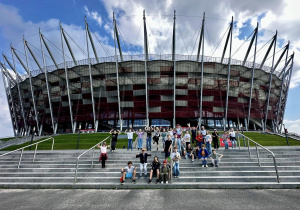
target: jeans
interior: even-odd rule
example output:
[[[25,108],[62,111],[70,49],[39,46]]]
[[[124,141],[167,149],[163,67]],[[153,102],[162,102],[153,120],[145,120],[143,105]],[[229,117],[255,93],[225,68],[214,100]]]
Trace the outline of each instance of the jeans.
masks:
[[[211,144],[209,143],[207,143],[206,146],[206,148],[209,154],[213,153],[212,152]]]
[[[201,142],[197,142],[197,144],[199,147],[200,148],[201,148],[202,142],[201,140]]]
[[[174,166],[174,176],[179,176],[180,174],[179,167],[179,163],[175,163]]]
[[[116,141],[112,141],[111,144],[112,144],[111,148],[113,152],[116,148],[116,144],[117,142]]]
[[[235,138],[232,138],[232,148],[236,148],[237,146],[237,142]]]
[[[138,140],[138,148],[141,149],[143,148],[143,140],[144,139],[140,138]]]
[[[225,149],[228,149],[229,145],[227,141],[225,143]]]
[[[218,168],[220,160],[221,159],[213,159],[212,160],[211,159],[213,166],[217,166]]]
[[[144,173],[146,177],[147,175],[147,163],[142,164],[141,162],[140,165],[140,175],[141,177],[144,169]]]
[[[127,150],[129,150],[131,148],[132,151],[132,139],[128,139],[128,145]]]
[[[177,139],[177,145],[178,151],[180,154],[181,150],[181,139]]]
[[[162,139],[163,147],[163,149],[165,144],[166,138],[166,137],[163,137]]]
[[[147,137],[146,140],[146,147],[147,151],[150,150],[151,152],[151,137]]]
[[[206,161],[203,157],[203,160],[201,157],[202,163],[202,165],[207,165],[207,159]]]

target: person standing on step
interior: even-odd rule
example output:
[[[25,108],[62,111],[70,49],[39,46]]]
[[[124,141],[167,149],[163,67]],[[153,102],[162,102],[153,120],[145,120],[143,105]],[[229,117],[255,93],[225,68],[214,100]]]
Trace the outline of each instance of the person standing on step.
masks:
[[[173,128],[172,127],[168,129],[168,133],[170,136],[172,141],[174,141],[174,135]]]
[[[186,132],[183,138],[184,138],[186,145],[186,149],[187,147],[187,145],[191,143],[190,140],[191,140],[191,136],[189,130],[190,130],[190,126],[188,131],[187,129]]]
[[[207,133],[207,134],[205,138],[206,138],[206,148],[210,155],[212,153],[211,144],[212,140],[212,136],[210,134],[208,130]]]
[[[142,175],[144,169],[145,180],[147,177],[147,157],[152,155],[147,153],[146,154],[146,150],[145,148],[142,149],[142,153],[136,155],[136,158],[140,158],[140,175],[138,177],[139,180]]]
[[[209,157],[211,160],[214,168],[215,167],[219,167],[219,164],[220,160],[223,156],[222,154],[216,153],[216,151],[214,148],[212,151],[212,155],[211,153]]]
[[[122,185],[125,184],[125,179],[128,178],[132,178],[132,181],[135,185],[136,181],[135,179],[136,171],[136,167],[132,166],[132,162],[130,161],[129,161],[127,166],[126,167],[121,169],[122,176],[121,179],[121,183]]]
[[[131,129],[131,127],[127,133],[127,129],[125,130],[125,134],[127,134],[128,140],[128,145],[127,149],[128,151],[131,147],[131,151],[132,149],[133,135],[133,133]]]
[[[202,161],[202,167],[208,167],[207,162],[207,160],[209,156],[209,154],[206,148],[206,146],[207,145],[203,144],[202,143],[201,148],[198,154],[199,159],[203,160]]]
[[[197,140],[197,146],[200,148],[203,143],[203,137],[200,131],[197,131],[196,142]]]
[[[214,145],[214,149],[217,150],[218,150],[219,146],[219,135],[216,129],[214,129],[214,132],[212,134],[212,140]]]
[[[231,128],[229,133],[230,137],[230,140],[232,144],[232,149],[236,149],[237,148],[236,133],[239,133],[237,132],[239,131],[235,132],[233,128]]]
[[[171,136],[168,134],[167,136],[167,140],[165,142],[164,153],[165,151],[165,161],[167,161],[167,160],[170,155],[172,144]]]
[[[167,140],[167,136],[168,132],[167,133],[165,128],[164,127],[161,134],[162,138],[163,147],[164,149],[165,141]]]
[[[152,181],[152,176],[156,176],[157,178],[156,182],[155,183],[156,185],[159,181],[159,177],[160,163],[157,156],[155,156],[153,161],[151,165],[150,175],[149,180],[149,185]]]
[[[196,141],[197,132],[199,125],[199,123],[198,123],[196,128],[194,127],[192,127],[191,132],[192,143],[192,147],[196,146],[194,144]],[[190,127],[190,123],[188,123],[189,128]]]
[[[151,139],[153,128],[151,127],[145,127],[146,135],[147,133],[146,141],[146,145],[147,151],[150,150],[151,152]]]
[[[225,145],[225,149],[228,149],[229,148],[229,144],[228,141],[229,143],[228,137],[229,139],[229,132],[227,131],[225,131],[222,137],[223,141],[223,142]]]
[[[112,152],[116,152],[116,147],[118,135],[121,134],[121,131],[117,130],[112,130],[109,132],[112,136],[112,139],[111,144],[112,144],[111,146]]]
[[[160,131],[159,127],[154,127],[154,131],[153,142],[154,145],[156,142],[157,146],[157,151],[158,149],[158,144],[160,135]]]
[[[174,176],[175,178],[179,178],[180,173],[179,166],[179,162],[181,158],[180,154],[181,153],[177,152],[177,148],[175,145],[174,149],[174,153],[173,151],[171,158],[174,162]]]
[[[144,132],[141,130],[143,129],[139,129],[139,131],[136,131],[136,133],[138,136],[138,150],[142,150],[143,146],[143,136]]]
[[[207,143],[205,141],[206,134],[207,136],[207,131],[206,131],[204,126],[201,126],[201,132],[203,139],[203,143]]]
[[[160,176],[161,184],[165,183],[168,184],[168,180],[171,179],[171,172],[170,167],[171,166],[167,165],[167,161],[163,161],[163,165],[160,169]]]
[[[100,152],[99,163],[101,160],[102,164],[102,168],[105,168],[105,162],[106,162],[108,157],[107,154],[107,148],[111,147],[109,146],[107,146],[105,141],[104,143],[103,141],[102,145],[101,147],[98,143],[97,147],[100,148]]]

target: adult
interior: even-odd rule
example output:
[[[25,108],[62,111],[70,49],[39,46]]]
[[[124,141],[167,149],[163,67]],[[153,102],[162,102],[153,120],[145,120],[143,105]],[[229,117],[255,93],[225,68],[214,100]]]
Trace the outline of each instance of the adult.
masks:
[[[206,140],[205,139],[206,143],[206,148],[210,155],[212,152],[211,145],[212,141],[212,137],[209,132],[210,131],[207,131]]]
[[[169,135],[167,135],[167,140],[165,142],[164,153],[165,151],[165,161],[167,161],[167,160],[170,155],[172,145],[171,136]]]
[[[136,158],[140,158],[140,175],[138,177],[139,180],[142,175],[144,169],[145,180],[147,177],[147,157],[152,155],[147,153],[146,154],[146,150],[144,147],[142,150],[142,153],[138,154],[136,154]]]
[[[157,146],[157,151],[158,149],[158,143],[160,135],[160,131],[159,127],[155,127],[154,129],[153,144],[155,144],[156,142]]]
[[[150,175],[149,180],[149,185],[152,181],[152,177],[156,175],[157,179],[155,183],[156,185],[159,181],[159,177],[160,163],[157,156],[155,156],[151,165]]]
[[[142,132],[142,129],[139,129],[139,131],[136,131],[136,133],[138,136],[138,150],[142,149],[140,150],[142,150],[143,146],[143,136],[144,132]]]
[[[146,140],[146,146],[148,152],[150,150],[151,152],[151,139],[153,128],[151,127],[145,127],[145,131],[147,135]]]
[[[219,145],[219,135],[216,129],[214,129],[214,132],[212,134],[212,140],[214,145],[214,149],[217,149],[218,151]]]
[[[196,128],[194,127],[192,127],[191,132],[192,143],[194,147],[194,143],[196,142],[197,131],[199,126],[199,122]],[[190,128],[190,123],[188,123],[188,127]]]
[[[112,144],[111,146],[112,152],[116,152],[116,147],[118,135],[121,134],[121,131],[112,129],[109,133],[112,135],[112,140],[111,144]]]
[[[237,148],[236,133],[239,133],[237,132],[239,131],[235,132],[233,128],[231,128],[229,133],[230,137],[230,140],[232,144],[232,149],[236,149]]]
[[[207,143],[205,141],[206,134],[207,136],[207,132],[204,126],[201,126],[201,131],[200,131],[202,135],[203,139],[203,143]]]
[[[135,184],[136,183],[135,179],[136,171],[136,167],[132,166],[132,162],[130,161],[126,164],[128,164],[126,167],[121,169],[122,177],[121,185],[122,183],[122,185],[125,184],[125,179],[128,178],[132,178],[132,182]]]
[[[131,148],[132,151],[132,145],[133,137],[133,133],[131,129],[131,127],[128,132],[126,128],[125,133],[126,135],[127,133],[128,141],[128,145],[127,150],[129,150]]]

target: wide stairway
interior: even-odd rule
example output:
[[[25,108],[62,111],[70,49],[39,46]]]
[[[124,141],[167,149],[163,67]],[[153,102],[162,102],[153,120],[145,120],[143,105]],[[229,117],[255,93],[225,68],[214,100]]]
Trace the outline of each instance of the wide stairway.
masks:
[[[77,180],[74,184],[74,178],[77,158],[84,150],[52,151],[38,151],[35,161],[32,163],[33,152],[24,151],[19,170],[18,167],[20,153],[11,154],[0,158],[0,188],[94,188],[92,189],[107,188],[114,189],[119,188],[123,189],[130,188],[223,188],[300,188],[300,147],[267,147],[275,153],[280,179],[280,184],[277,180],[272,155],[264,150],[259,149],[261,168],[258,164],[255,148],[251,148],[251,159],[249,156],[248,149],[243,147],[241,150],[228,150],[220,149],[219,153],[224,154],[219,168],[214,168],[210,162],[207,168],[201,168],[198,158],[194,163],[183,158],[180,162],[180,178],[172,178],[172,183],[166,184],[155,184],[155,177],[150,185],[147,180],[143,177],[137,180],[136,184],[131,183],[131,180],[126,180],[126,184],[120,185],[120,169],[125,166],[130,159],[135,167],[137,165],[137,176],[139,173],[139,159],[136,158],[137,150],[130,151],[118,149],[116,153],[108,153],[109,158],[106,164],[106,168],[102,169],[99,160],[99,149],[94,155],[94,163],[91,169],[91,159],[92,151],[81,157],[79,163]],[[164,154],[159,151],[152,151],[148,161],[148,177],[149,179],[150,163],[155,155],[159,157],[161,163],[164,159]]]

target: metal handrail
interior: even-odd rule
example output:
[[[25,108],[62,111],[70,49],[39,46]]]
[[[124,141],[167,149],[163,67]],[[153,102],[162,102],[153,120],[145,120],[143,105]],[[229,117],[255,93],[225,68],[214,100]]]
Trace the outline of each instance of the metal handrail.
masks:
[[[88,152],[93,149],[92,155],[91,156],[92,160],[91,169],[93,166],[93,159],[94,155],[95,147],[105,141],[109,138],[111,137],[109,136],[107,137],[106,138],[95,145],[81,154],[77,157],[76,169],[75,170],[74,183],[76,183],[77,178],[77,174],[78,170],[79,162],[80,157]]]
[[[12,151],[8,152],[4,154],[0,155],[0,157],[3,157],[4,156],[20,150],[21,150],[21,152],[18,165],[18,170],[19,168],[21,163],[23,152],[25,148],[30,147],[33,145],[36,145],[34,154],[33,158],[33,162],[34,162],[36,155],[37,148],[39,143],[41,143],[49,140],[52,139],[52,144],[51,153],[53,152],[54,142],[54,138],[52,137],[50,137],[46,139],[32,144],[26,146]]]
[[[274,166],[275,166],[275,170],[277,178],[277,182],[280,183],[278,171],[277,166],[275,155],[273,152],[263,146],[246,136],[242,134],[239,135],[241,135],[247,139],[248,143],[248,147],[249,157],[251,158],[250,146],[249,141],[253,142],[255,144],[256,148],[257,157],[258,161],[258,166],[261,167],[260,159],[258,150],[257,146],[261,147],[263,149],[272,154],[273,158]]]

